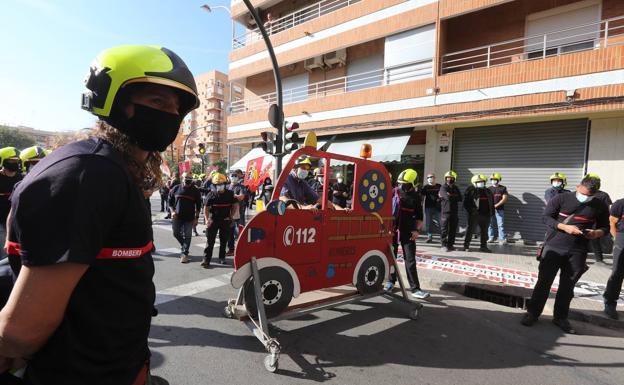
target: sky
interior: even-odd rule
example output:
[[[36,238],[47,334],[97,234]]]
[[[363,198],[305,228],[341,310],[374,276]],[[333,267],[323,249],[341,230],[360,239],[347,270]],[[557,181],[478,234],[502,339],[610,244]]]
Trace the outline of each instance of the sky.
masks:
[[[93,126],[96,117],[80,108],[81,95],[84,90],[84,79],[90,64],[99,52],[110,47],[127,44],[147,44],[167,47],[179,55],[196,76],[214,69],[227,73],[231,38],[231,23],[228,12],[223,9],[214,9],[211,14],[199,8],[203,4],[229,6],[230,0],[114,0],[102,1],[80,0],[2,0],[0,6],[0,115],[0,124],[29,126],[36,129],[54,131],[71,131]]]

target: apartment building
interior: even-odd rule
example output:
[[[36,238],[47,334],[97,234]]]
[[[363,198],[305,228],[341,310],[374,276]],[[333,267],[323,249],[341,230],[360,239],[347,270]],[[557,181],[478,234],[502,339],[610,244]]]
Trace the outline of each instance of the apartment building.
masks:
[[[460,187],[465,188],[473,174],[500,172],[510,193],[506,222],[510,237],[527,240],[542,240],[544,231],[540,216],[544,206],[543,193],[549,185],[548,176],[557,171],[568,174],[568,187],[573,187],[587,171],[601,174],[603,187],[614,198],[624,197],[624,179],[620,177],[624,160],[624,0],[287,0],[252,0],[261,12],[276,52],[282,76],[286,119],[299,122],[302,131],[313,130],[323,140],[336,136],[328,151],[357,156],[361,142],[373,144],[373,159],[383,161],[394,175],[408,166],[417,169],[421,183],[423,173],[434,172],[440,179],[449,168],[458,171]],[[244,98],[232,102],[228,125],[228,144],[251,151],[243,160],[259,155],[252,146],[268,128],[267,107],[276,100],[270,59],[243,1],[232,1],[232,18],[248,30],[233,40],[229,79],[244,88]]]
[[[204,164],[208,166],[228,156],[226,142],[227,137],[226,124],[227,119],[226,107],[230,101],[230,91],[238,99],[242,98],[242,90],[239,86],[231,89],[227,74],[214,70],[195,77],[201,105],[190,113],[183,126],[181,138],[177,141],[180,148],[184,147],[184,142],[187,141],[186,150],[186,157],[197,163],[202,161],[199,151],[200,143],[205,146]]]

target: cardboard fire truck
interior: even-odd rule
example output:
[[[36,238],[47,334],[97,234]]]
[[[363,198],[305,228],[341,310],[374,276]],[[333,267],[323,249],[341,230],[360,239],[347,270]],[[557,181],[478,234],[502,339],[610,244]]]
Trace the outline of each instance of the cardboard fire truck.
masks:
[[[383,292],[383,284],[397,267],[392,248],[392,186],[389,174],[381,163],[370,160],[372,148],[364,144],[359,158],[317,150],[315,134],[309,132],[302,148],[293,153],[278,179],[270,202],[265,210],[255,215],[242,230],[235,249],[234,262],[235,271],[231,277],[231,285],[239,291],[238,298],[231,300],[225,310],[226,316],[245,319],[270,354],[265,360],[265,368],[272,372],[276,370],[280,344],[268,335],[267,319],[286,319],[285,313],[295,316],[321,309],[318,305],[292,311],[287,310],[291,300],[306,292],[344,285],[354,285],[357,289],[354,301],[377,295],[391,295],[415,306],[409,317],[416,318],[420,304],[408,300],[401,278],[399,281],[403,297]],[[301,209],[298,202],[291,200],[280,200],[280,193],[297,159],[306,156],[324,166],[324,176],[330,175],[330,165],[332,160],[354,163],[352,208],[348,211],[334,209],[327,199],[323,199],[318,210]],[[324,178],[323,197],[328,197],[329,178]],[[323,309],[337,304],[322,304]],[[239,312],[243,305],[247,312]]]

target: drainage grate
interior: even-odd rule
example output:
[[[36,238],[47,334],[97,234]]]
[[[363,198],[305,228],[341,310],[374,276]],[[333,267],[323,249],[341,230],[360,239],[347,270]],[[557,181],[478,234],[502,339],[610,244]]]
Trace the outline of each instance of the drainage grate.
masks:
[[[479,287],[468,285],[464,285],[464,296],[489,302],[508,307],[515,308],[526,309],[528,302],[528,298],[499,292],[486,289]]]

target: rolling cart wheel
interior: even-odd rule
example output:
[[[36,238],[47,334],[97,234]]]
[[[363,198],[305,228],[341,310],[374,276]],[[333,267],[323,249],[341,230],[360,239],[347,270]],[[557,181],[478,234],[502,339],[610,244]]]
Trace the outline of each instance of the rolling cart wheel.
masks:
[[[409,313],[409,318],[413,320],[417,320],[419,316],[419,309],[417,308],[413,308]]]
[[[368,294],[380,291],[383,285],[385,277],[385,267],[380,257],[378,256],[372,256],[363,262],[359,269],[357,276],[356,286],[360,294]]]
[[[261,294],[263,300],[267,318],[271,318],[276,316],[283,312],[288,307],[293,295],[294,285],[291,276],[285,269],[277,267],[266,267],[259,271],[260,276]],[[256,303],[254,290],[253,277],[246,282],[244,291],[245,299],[245,306],[250,316],[256,318],[258,313]]]
[[[271,373],[275,373],[278,369],[279,365],[279,358],[276,357],[275,360],[270,354],[266,356],[265,355],[264,362],[265,369]]]
[[[233,313],[229,305],[225,307],[223,311],[223,315],[227,318],[233,318]]]

